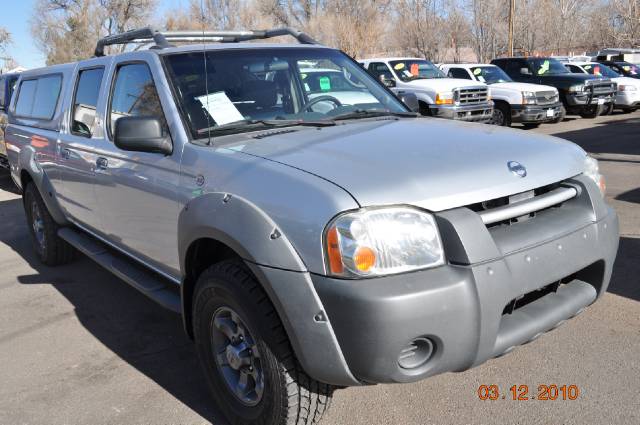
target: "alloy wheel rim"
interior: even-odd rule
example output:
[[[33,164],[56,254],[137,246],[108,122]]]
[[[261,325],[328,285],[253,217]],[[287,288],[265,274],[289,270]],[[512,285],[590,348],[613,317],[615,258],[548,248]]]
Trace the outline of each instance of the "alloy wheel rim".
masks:
[[[228,307],[221,307],[214,313],[210,326],[212,337],[213,352],[216,365],[226,384],[237,399],[246,406],[255,406],[261,401],[264,391],[264,376],[260,354],[254,338],[245,323],[235,311]]]
[[[503,126],[504,124],[504,115],[500,109],[495,108],[493,112],[493,124]]]
[[[39,207],[34,200],[31,205],[31,209],[32,227],[35,239],[40,249],[44,251],[46,241],[45,239],[44,222]]]

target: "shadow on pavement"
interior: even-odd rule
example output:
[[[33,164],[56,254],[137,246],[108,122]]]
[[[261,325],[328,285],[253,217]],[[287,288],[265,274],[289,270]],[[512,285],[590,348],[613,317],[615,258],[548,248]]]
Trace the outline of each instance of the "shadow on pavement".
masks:
[[[226,423],[213,404],[197,358],[195,347],[183,331],[181,318],[159,306],[82,255],[70,264],[53,268],[42,265],[34,254],[24,216],[20,198],[0,202],[0,217],[3,221],[0,241],[26,260],[36,272],[34,274],[17,276],[17,281],[24,285],[50,284],[65,297],[74,307],[75,314],[82,325],[98,340],[119,357],[154,381],[177,399],[207,420],[217,424]]]
[[[611,281],[608,288],[608,292],[640,302],[640,261],[637,260],[640,258],[640,238],[624,237],[620,237],[620,243]]]
[[[640,188],[636,188],[622,193],[616,196],[615,199],[627,202],[640,204]],[[640,175],[640,170],[638,170],[638,174]]]
[[[635,155],[640,155],[640,146],[638,134],[640,134],[640,114],[631,114],[625,119],[598,122],[600,121],[594,120],[593,126],[578,130],[555,133],[553,135],[561,138],[566,139],[578,144],[588,152],[597,154],[601,153]]]

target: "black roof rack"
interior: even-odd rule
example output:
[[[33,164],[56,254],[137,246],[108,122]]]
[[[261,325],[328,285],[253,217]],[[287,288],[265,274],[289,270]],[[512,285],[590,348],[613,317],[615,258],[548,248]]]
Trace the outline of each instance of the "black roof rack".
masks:
[[[111,45],[119,45],[133,43],[144,43],[155,42],[154,48],[161,49],[172,47],[171,42],[201,42],[206,41],[227,43],[240,42],[258,39],[264,39],[286,35],[290,35],[298,40],[302,44],[319,44],[313,38],[302,32],[289,27],[266,30],[228,31],[169,31],[161,32],[149,27],[132,30],[122,33],[104,37],[97,42],[96,48],[94,53],[96,57],[104,56],[104,47]]]

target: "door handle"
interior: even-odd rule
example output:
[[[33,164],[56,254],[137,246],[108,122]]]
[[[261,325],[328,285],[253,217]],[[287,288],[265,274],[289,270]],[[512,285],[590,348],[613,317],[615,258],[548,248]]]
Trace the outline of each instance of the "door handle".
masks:
[[[99,170],[106,170],[108,167],[108,159],[103,157],[98,157],[96,161],[96,169]]]
[[[69,149],[65,148],[64,147],[61,151],[61,155],[63,159],[69,159],[71,155],[71,151]]]

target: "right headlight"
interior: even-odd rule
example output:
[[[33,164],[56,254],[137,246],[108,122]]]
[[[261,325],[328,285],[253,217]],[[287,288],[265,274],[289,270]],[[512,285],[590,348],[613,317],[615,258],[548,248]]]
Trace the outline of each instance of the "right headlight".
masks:
[[[625,92],[632,91],[637,91],[637,87],[634,85],[619,85],[618,88],[619,91],[627,91]]]
[[[584,175],[588,177],[594,181],[599,188],[603,196],[605,195],[606,187],[605,177],[600,174],[598,161],[594,158],[588,155],[585,157],[584,168]]]
[[[584,91],[584,85],[580,84],[576,85],[573,85],[569,87],[569,91],[572,92],[580,93]]]
[[[325,234],[325,248],[327,264],[327,270],[331,275],[352,278],[386,275],[439,266],[445,263],[444,252],[434,217],[430,214],[411,207],[382,207],[373,209],[365,209],[340,215],[330,223]]]

